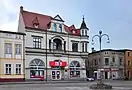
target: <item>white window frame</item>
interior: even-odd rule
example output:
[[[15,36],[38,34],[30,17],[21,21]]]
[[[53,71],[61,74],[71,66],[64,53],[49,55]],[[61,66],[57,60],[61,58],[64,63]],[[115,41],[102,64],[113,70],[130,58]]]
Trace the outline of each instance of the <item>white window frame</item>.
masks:
[[[105,57],[104,60],[104,64],[105,66],[110,65],[110,58],[109,57]],[[105,63],[105,59],[108,58],[108,64]]]
[[[21,75],[22,73],[22,65],[20,64],[16,64],[15,67],[15,74],[17,75]],[[20,67],[18,66],[16,65],[20,65]]]
[[[74,61],[71,61],[71,63],[69,67],[70,69],[70,74],[69,72],[70,76],[69,74],[70,78],[79,77],[80,77],[81,73],[80,68],[81,70],[81,66],[79,67],[77,67],[77,63],[78,64],[80,65],[80,61],[79,63],[78,60],[76,64],[73,64]],[[71,75],[71,72],[73,72],[73,75]],[[79,75],[77,75],[77,72],[79,72]],[[73,66],[71,66],[72,63]]]
[[[12,54],[12,43],[5,43],[5,54]],[[7,45],[8,45],[8,46],[7,47]]]
[[[42,47],[42,41],[41,37],[33,37],[33,48],[37,49],[41,49]]]
[[[20,44],[15,44],[15,54],[17,55],[21,55],[22,45]]]
[[[80,30],[82,31],[82,35],[84,35],[84,30]]]
[[[41,66],[40,63],[44,61],[39,60],[39,63],[37,65],[36,62],[33,60],[34,62],[33,61],[33,65],[28,66],[30,67],[30,78],[39,78],[44,76],[45,74],[44,70],[45,66]],[[32,75],[31,73],[32,73],[33,70],[35,73],[36,74],[37,72],[37,75]],[[30,64],[32,62],[31,60]]]
[[[57,32],[57,24],[55,23],[53,23],[53,31],[56,32]]]
[[[59,32],[62,32],[62,24],[59,24]],[[60,29],[60,27],[61,27],[61,28]]]
[[[88,52],[88,43],[86,42],[82,42],[82,52]]]
[[[5,63],[4,66],[4,73],[5,75],[9,75],[13,74],[12,70],[13,66],[13,64],[9,63]],[[6,73],[6,64],[10,65],[9,64],[11,65],[10,69],[11,67],[11,73],[9,73],[9,67],[8,69],[8,73]]]

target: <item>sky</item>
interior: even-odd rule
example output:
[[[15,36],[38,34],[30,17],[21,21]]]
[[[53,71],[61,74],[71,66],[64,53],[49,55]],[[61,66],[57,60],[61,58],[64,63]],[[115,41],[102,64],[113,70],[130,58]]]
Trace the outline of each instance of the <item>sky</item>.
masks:
[[[106,43],[107,41],[107,37],[103,37],[102,40],[102,49],[132,49],[132,34],[131,36],[132,30],[132,0],[0,0],[0,28],[1,30],[12,31],[17,31],[18,25],[18,18],[19,14],[20,6],[24,6],[24,10],[40,13],[47,15],[53,16],[53,17],[58,14],[62,17],[66,24],[69,25],[75,24],[76,27],[79,28],[81,24],[83,15],[84,15],[85,19],[85,21],[89,29],[89,51],[91,51],[91,48],[93,47],[96,49],[94,50],[99,50],[99,42],[98,38],[94,38],[94,40],[95,44],[93,46],[91,43],[92,40],[91,39],[94,35],[98,34],[99,30],[103,30],[103,34],[108,34],[110,38],[110,44]]]

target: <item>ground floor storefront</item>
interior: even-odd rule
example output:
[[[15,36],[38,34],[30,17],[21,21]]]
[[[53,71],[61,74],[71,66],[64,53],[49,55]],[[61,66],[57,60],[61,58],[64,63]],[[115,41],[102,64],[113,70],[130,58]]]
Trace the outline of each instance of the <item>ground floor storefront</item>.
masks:
[[[77,79],[75,80],[79,79],[78,80],[82,79],[86,79],[86,72],[85,67],[82,67],[82,64],[78,61],[74,60],[70,62],[70,63],[69,65],[68,61],[59,59],[55,60],[49,60],[46,66],[44,62],[45,61],[43,61],[40,59],[35,59],[33,60],[29,63],[29,67],[25,69],[25,79],[28,80],[50,80],[48,81],[53,80],[62,80]],[[47,66],[48,68],[45,67]]]
[[[105,69],[101,69],[97,71],[94,71],[94,76],[96,79],[100,79],[101,75],[102,77],[102,79],[114,79],[112,80],[116,79],[114,80],[118,79],[122,79],[124,76],[123,69],[115,68],[103,68]],[[100,72],[101,72],[101,73],[100,74]]]

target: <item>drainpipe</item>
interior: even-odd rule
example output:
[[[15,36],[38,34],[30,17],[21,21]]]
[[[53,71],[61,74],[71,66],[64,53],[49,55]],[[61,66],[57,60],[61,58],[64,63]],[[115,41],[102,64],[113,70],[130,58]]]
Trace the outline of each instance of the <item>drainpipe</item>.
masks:
[[[68,56],[68,77],[70,80],[70,71],[69,64],[70,66],[69,61],[69,32],[68,35],[68,54],[67,52]]]
[[[22,46],[23,50],[23,69],[24,79],[25,81],[25,76],[26,78],[25,73],[25,35],[23,35],[23,48]]]
[[[47,68],[48,70],[47,65],[47,29],[46,32],[46,83],[47,81],[47,73],[48,75],[47,70],[48,72]]]

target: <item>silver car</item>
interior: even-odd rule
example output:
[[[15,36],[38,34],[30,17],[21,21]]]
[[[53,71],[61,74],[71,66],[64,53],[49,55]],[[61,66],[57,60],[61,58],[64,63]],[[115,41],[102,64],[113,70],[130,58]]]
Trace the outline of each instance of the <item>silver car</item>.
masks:
[[[94,81],[96,79],[92,78],[87,78],[87,81]]]

